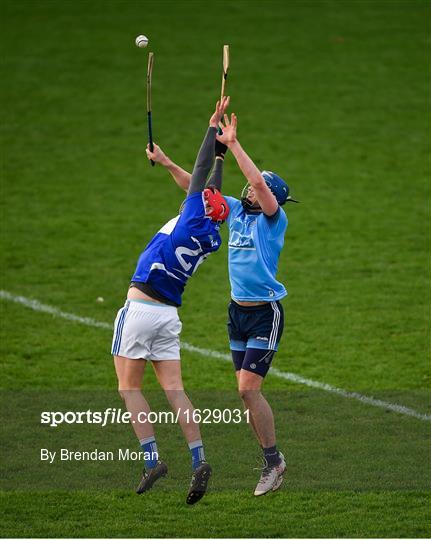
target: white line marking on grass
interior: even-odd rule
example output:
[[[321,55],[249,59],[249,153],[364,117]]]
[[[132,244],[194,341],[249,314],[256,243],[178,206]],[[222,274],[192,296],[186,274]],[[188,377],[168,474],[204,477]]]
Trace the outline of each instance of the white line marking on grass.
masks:
[[[79,323],[89,326],[108,329],[112,329],[114,326],[107,323],[101,322],[94,319],[86,317],[81,317],[70,313],[64,312],[54,307],[42,303],[38,301],[21,296],[17,296],[3,290],[0,290],[0,298],[8,300],[25,306],[36,311],[41,312],[48,313],[60,318]]]
[[[431,415],[425,414],[404,406],[384,401],[355,392],[351,392],[331,385],[303,377],[294,373],[282,371],[276,368],[271,368],[269,372],[272,375],[289,381],[295,383],[322,390],[350,399],[354,399],[363,403],[413,417],[421,420],[430,421]],[[38,301],[21,296],[14,295],[5,290],[0,290],[0,298],[19,304],[39,312],[47,313],[60,318],[86,325],[87,326],[112,330],[114,325],[107,323],[98,321],[92,318],[79,316],[66,312],[61,311],[57,308],[44,304]],[[201,355],[225,361],[231,361],[230,355],[225,353],[198,347],[185,342],[181,342],[182,348],[190,352],[197,353]]]

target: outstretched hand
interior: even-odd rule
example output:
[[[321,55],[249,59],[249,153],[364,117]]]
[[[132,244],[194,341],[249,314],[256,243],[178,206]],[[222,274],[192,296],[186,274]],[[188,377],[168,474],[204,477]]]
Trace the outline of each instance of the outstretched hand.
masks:
[[[222,133],[218,132],[217,137],[216,135],[217,140],[229,147],[231,145],[237,141],[237,119],[236,115],[232,112],[230,120],[227,114],[224,114],[224,125],[220,120],[219,126],[221,129]]]
[[[218,128],[219,123],[229,105],[230,99],[229,95],[228,97],[223,97],[221,101],[217,101],[216,106],[215,112],[212,115],[209,122],[209,126],[212,127]]]
[[[155,163],[159,163],[163,165],[167,158],[165,154],[157,144],[153,143],[153,151],[150,150],[150,146],[148,143],[146,150],[146,152],[148,159],[154,161]]]

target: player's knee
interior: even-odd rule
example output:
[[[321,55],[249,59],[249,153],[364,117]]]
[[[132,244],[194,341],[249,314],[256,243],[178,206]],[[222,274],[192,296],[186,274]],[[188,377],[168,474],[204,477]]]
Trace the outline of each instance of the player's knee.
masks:
[[[245,388],[241,386],[240,386],[238,390],[239,395],[240,397],[245,403],[249,403],[253,401],[260,394],[260,390]]]
[[[120,396],[123,401],[126,401],[128,396],[132,393],[141,392],[141,390],[140,386],[138,387],[133,387],[133,385],[121,385],[118,387],[118,391]]]
[[[244,401],[246,400],[247,392],[247,390],[239,388],[238,391],[239,397]]]
[[[184,388],[183,384],[181,380],[173,380],[171,381],[166,381],[162,383],[161,384],[163,391],[168,395],[174,395],[175,397],[175,393],[184,393]]]

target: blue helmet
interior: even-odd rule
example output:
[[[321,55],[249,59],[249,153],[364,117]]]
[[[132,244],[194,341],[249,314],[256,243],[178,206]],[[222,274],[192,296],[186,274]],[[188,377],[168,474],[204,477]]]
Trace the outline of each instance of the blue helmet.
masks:
[[[291,197],[289,194],[289,187],[285,181],[275,173],[270,171],[262,171],[262,175],[267,185],[276,198],[278,203],[280,206],[284,205],[287,201],[294,202],[299,202]]]

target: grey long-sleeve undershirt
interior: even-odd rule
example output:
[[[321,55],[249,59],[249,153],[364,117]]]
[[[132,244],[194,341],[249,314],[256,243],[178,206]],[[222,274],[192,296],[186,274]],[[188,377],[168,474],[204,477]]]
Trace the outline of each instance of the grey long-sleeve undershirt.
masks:
[[[207,187],[212,186],[213,186],[221,192],[222,182],[223,160],[224,159],[216,159],[215,164],[210,177],[207,183]]]
[[[207,179],[214,162],[214,157],[215,141],[217,129],[210,126],[208,129],[199,151],[193,170],[188,191],[188,195],[199,192],[204,190]]]

